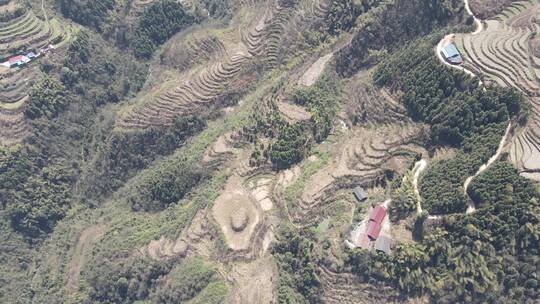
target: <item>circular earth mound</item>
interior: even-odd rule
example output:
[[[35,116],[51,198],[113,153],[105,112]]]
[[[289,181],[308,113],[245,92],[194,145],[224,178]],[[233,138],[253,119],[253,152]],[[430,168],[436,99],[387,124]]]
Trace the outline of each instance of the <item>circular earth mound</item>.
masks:
[[[243,231],[246,227],[249,221],[249,216],[246,209],[244,207],[240,207],[234,211],[230,214],[230,221],[231,227],[234,231],[239,232]]]

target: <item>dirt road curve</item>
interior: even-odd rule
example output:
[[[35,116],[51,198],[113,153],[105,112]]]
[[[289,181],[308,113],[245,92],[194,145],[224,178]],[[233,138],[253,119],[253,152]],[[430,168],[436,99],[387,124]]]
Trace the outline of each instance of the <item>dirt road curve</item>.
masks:
[[[511,127],[511,123],[510,121],[506,129],[505,133],[500,142],[498,148],[496,152],[486,163],[482,165],[474,175],[469,177],[465,182],[464,185],[464,192],[466,196],[468,196],[467,191],[469,185],[471,181],[489,167],[492,163],[496,161],[502,152]],[[467,213],[471,213],[475,211],[475,207],[471,200],[469,198],[469,206],[466,212]]]
[[[499,144],[499,146],[495,154],[489,159],[487,163],[483,164],[474,175],[469,177],[466,179],[463,187],[465,195],[468,199],[469,203],[466,213],[471,213],[476,211],[474,204],[468,195],[467,190],[469,185],[474,178],[480,174],[486,169],[494,162],[497,160],[502,151],[508,135],[511,128],[511,123],[509,122],[507,129]],[[441,49],[452,41],[455,35],[456,34],[452,34],[446,35],[438,44],[436,48],[436,54],[440,61],[444,64],[452,68],[458,69],[474,77],[477,77],[473,72],[461,66],[452,65],[444,60],[441,53]],[[470,35],[475,35],[479,33],[483,30],[483,23],[477,18],[474,15],[470,8],[468,0],[464,0],[465,8],[469,15],[473,17],[474,21],[476,24],[476,30]],[[483,86],[481,79],[478,83]],[[417,190],[417,186],[415,183],[415,192]],[[421,205],[419,210],[421,211]],[[415,178],[415,182],[417,182]]]

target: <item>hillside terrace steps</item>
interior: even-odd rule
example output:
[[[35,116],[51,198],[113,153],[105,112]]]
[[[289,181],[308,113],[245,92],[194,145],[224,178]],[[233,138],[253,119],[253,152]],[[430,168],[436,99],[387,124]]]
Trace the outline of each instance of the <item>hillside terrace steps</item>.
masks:
[[[482,70],[486,71],[490,74],[501,80],[500,84],[505,85],[511,86],[516,81],[510,78],[507,73],[496,67],[490,62],[482,61],[479,59],[477,51],[472,45],[471,36],[467,34],[466,36],[462,36],[463,40],[462,41],[467,59]]]
[[[244,65],[253,58],[254,54],[250,50],[254,50],[257,46],[253,43],[246,45],[241,42],[229,49],[225,49],[224,55],[216,61],[208,64],[197,74],[190,77],[181,84],[148,102],[125,114],[118,123],[121,128],[128,129],[132,127],[137,128],[148,123],[153,125],[161,120],[162,124],[167,124],[171,123],[174,116],[185,115],[187,110],[191,113],[196,112],[198,107],[210,104],[228,89],[230,82],[239,75]],[[267,9],[264,14],[262,19],[257,20],[258,24],[268,24],[266,18],[274,15]],[[259,36],[261,31],[260,26],[256,26],[248,31],[253,33],[253,37]],[[158,107],[164,106],[167,108],[166,115],[162,115]],[[145,112],[145,108],[151,109],[146,116],[134,114],[140,112]],[[251,35],[243,33],[240,38],[245,41]],[[128,119],[132,115],[136,115],[137,119],[143,119],[135,124],[135,119]],[[150,118],[158,113],[160,114],[158,118]]]
[[[537,173],[540,172],[540,125],[540,106],[539,102],[540,90],[540,78],[539,59],[534,56],[528,41],[534,36],[533,31],[539,27],[532,23],[533,14],[537,14],[540,7],[539,3],[523,2],[508,9],[499,17],[495,20],[486,20],[487,28],[478,35],[462,37],[463,46],[468,59],[483,72],[489,75],[502,84],[519,89],[526,95],[532,106],[528,124],[520,133],[515,136],[510,147],[510,158],[520,171],[529,177],[536,179],[540,177]]]

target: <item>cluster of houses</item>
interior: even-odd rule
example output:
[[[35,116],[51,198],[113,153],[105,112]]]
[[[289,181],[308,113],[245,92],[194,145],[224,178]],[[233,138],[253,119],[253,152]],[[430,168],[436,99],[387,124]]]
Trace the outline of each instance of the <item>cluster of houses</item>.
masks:
[[[9,58],[4,62],[0,64],[0,66],[3,66],[9,68],[14,68],[23,66],[27,64],[33,60],[45,54],[50,52],[56,48],[51,44],[49,44],[39,49],[38,53],[31,51],[24,54],[20,54]]]
[[[391,244],[392,240],[391,237],[381,232],[383,227],[383,222],[386,217],[387,211],[385,204],[379,204],[373,208],[370,214],[366,225],[360,226],[351,233],[352,239],[352,243],[349,242],[349,246],[354,248],[358,247],[369,250],[373,248],[376,250],[389,254],[391,250]],[[359,202],[363,202],[368,198],[364,190],[360,187],[356,187],[353,191],[356,198]]]
[[[460,53],[454,43],[450,43],[441,49],[441,54],[446,61],[451,64],[459,65],[464,63],[464,61]]]

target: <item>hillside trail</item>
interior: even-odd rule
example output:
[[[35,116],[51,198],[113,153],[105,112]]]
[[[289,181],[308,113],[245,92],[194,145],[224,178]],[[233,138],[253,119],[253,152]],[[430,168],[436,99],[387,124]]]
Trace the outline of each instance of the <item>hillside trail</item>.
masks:
[[[477,211],[474,203],[467,192],[469,186],[473,179],[487,169],[490,165],[496,161],[502,152],[511,128],[511,122],[509,122],[504,135],[499,143],[497,151],[485,164],[481,165],[475,174],[467,178],[464,183],[463,188],[464,193],[468,200],[468,207],[466,211],[466,215]],[[453,65],[447,62],[442,56],[441,51],[443,47],[452,41],[455,36],[455,32],[445,36],[438,44],[436,48],[436,54],[439,60],[444,64],[452,68],[457,69],[473,77],[478,77],[475,73],[465,67]],[[469,0],[464,0],[465,9],[469,15],[473,18],[476,25],[476,30],[469,35],[476,35],[484,30],[484,27],[482,21],[476,17],[470,8]],[[482,80],[479,80],[479,85],[483,86]],[[415,192],[417,189],[415,184],[415,186]]]
[[[416,163],[413,169],[413,181],[414,193],[417,199],[417,213],[419,216],[422,212],[421,197],[418,187],[418,181],[419,177],[422,172],[427,166],[427,161],[424,159],[422,159]]]
[[[46,11],[44,5],[44,1],[46,0],[41,0],[41,8],[43,13],[46,20],[46,22],[50,28],[50,26],[49,19]]]
[[[509,122],[507,127],[505,133],[500,142],[497,150],[495,154],[484,164],[480,167],[474,175],[467,178],[463,186],[464,190],[464,194],[469,198],[469,206],[466,212],[467,214],[472,213],[476,210],[474,204],[468,194],[467,190],[472,180],[482,173],[484,171],[493,163],[496,161],[502,152],[508,136],[509,132],[511,129],[511,122]]]

